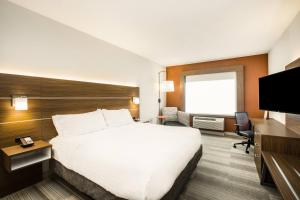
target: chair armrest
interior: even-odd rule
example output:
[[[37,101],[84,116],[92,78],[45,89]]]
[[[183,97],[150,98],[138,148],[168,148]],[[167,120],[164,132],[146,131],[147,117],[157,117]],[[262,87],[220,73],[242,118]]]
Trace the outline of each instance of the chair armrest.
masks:
[[[238,124],[234,124],[234,126],[240,127],[242,125]]]
[[[186,126],[190,126],[190,114],[185,112],[179,111],[177,113],[178,117],[178,121],[182,124],[184,124]]]
[[[178,121],[177,112],[177,107],[163,107],[162,110],[162,115],[166,117],[162,120],[165,121]]]
[[[239,134],[240,128],[241,125],[239,124],[234,124],[235,128],[235,132],[238,134]]]

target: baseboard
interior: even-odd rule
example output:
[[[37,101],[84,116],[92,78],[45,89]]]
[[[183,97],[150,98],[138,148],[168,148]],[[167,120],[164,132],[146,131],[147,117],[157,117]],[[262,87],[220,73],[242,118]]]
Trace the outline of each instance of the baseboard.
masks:
[[[209,130],[200,130],[201,133],[206,134],[220,136],[225,136],[225,133],[224,132]]]

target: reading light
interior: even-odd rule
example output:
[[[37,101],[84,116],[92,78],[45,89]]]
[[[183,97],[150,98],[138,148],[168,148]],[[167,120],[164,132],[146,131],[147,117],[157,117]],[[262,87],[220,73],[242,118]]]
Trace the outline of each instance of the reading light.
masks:
[[[139,104],[140,102],[140,101],[139,97],[133,97],[132,100],[134,104]]]
[[[161,91],[164,92],[174,92],[174,82],[171,80],[169,80],[161,81],[161,75],[162,73],[166,73],[166,71],[160,71],[158,74],[158,83],[159,87],[158,90],[159,88],[158,95],[159,111],[160,112],[158,112],[160,116],[161,112],[160,108],[161,100]]]
[[[167,81],[163,81],[162,84],[162,91],[165,92],[174,92],[174,82],[169,80]]]
[[[15,110],[27,110],[28,108],[28,100],[26,96],[13,96],[12,99],[12,106],[13,106]]]

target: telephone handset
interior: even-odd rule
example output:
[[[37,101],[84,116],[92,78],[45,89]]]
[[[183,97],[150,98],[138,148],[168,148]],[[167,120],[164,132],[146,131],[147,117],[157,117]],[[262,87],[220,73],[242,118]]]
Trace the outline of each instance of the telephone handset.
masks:
[[[21,146],[25,148],[26,147],[32,146],[34,143],[31,137],[29,136],[25,136],[27,137],[17,137],[15,140],[16,143],[21,145]]]

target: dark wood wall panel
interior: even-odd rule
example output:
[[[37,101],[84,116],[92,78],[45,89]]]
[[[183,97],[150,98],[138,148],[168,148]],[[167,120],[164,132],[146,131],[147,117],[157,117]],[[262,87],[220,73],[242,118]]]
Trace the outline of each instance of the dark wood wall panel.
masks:
[[[57,133],[52,120],[43,120],[42,123],[42,138],[45,140],[49,140],[57,135]]]
[[[126,99],[116,100],[106,99],[108,100],[86,99],[79,100],[75,99],[69,99],[65,100],[63,99],[60,99],[56,100],[40,100],[41,102],[42,117],[47,118],[52,116],[56,114],[63,114],[65,113],[74,114],[93,111],[98,108],[99,109],[105,108],[110,109],[116,109],[125,108],[130,109],[131,101],[132,100]]]
[[[85,82],[54,79],[41,79],[41,96],[48,97],[66,97],[64,96],[71,97],[121,97],[134,96],[138,96],[138,90],[134,87],[122,86],[116,85],[102,84]]]
[[[15,94],[20,95],[26,95],[32,97],[117,97],[138,96],[139,92],[138,88],[134,87],[115,85],[75,81],[57,79],[41,78],[37,77],[25,76],[6,74],[0,74],[0,97],[7,97],[7,95]]]
[[[11,100],[9,99],[0,99],[0,123],[5,123],[9,122],[27,120],[34,119],[38,119],[42,117],[42,115],[40,111],[41,106],[40,105],[40,100],[32,100],[28,101],[28,105],[29,109],[26,111],[15,111],[11,104]]]
[[[40,120],[36,120],[34,121],[30,121],[15,123],[0,124],[0,148],[13,145],[15,144],[14,139],[19,136],[26,136],[30,135],[33,139],[37,140],[38,139],[42,139],[42,121]]]
[[[7,74],[0,74],[0,97],[5,97],[9,96],[13,94],[21,95],[34,96],[39,96],[41,95],[40,91],[40,78],[36,77],[23,76],[19,76]]]
[[[133,117],[139,117],[139,106],[132,103],[131,97],[139,97],[139,87],[134,87],[124,86],[104,84],[76,81],[44,78],[5,74],[0,74],[0,147],[10,146],[14,144],[14,140],[16,136],[25,136],[29,135],[36,139],[44,139],[48,140],[58,135],[52,123],[51,117],[56,114],[74,114],[93,111],[97,109],[115,109],[128,108]],[[28,97],[28,110],[24,111],[15,111],[11,104],[11,95],[24,95]]]

